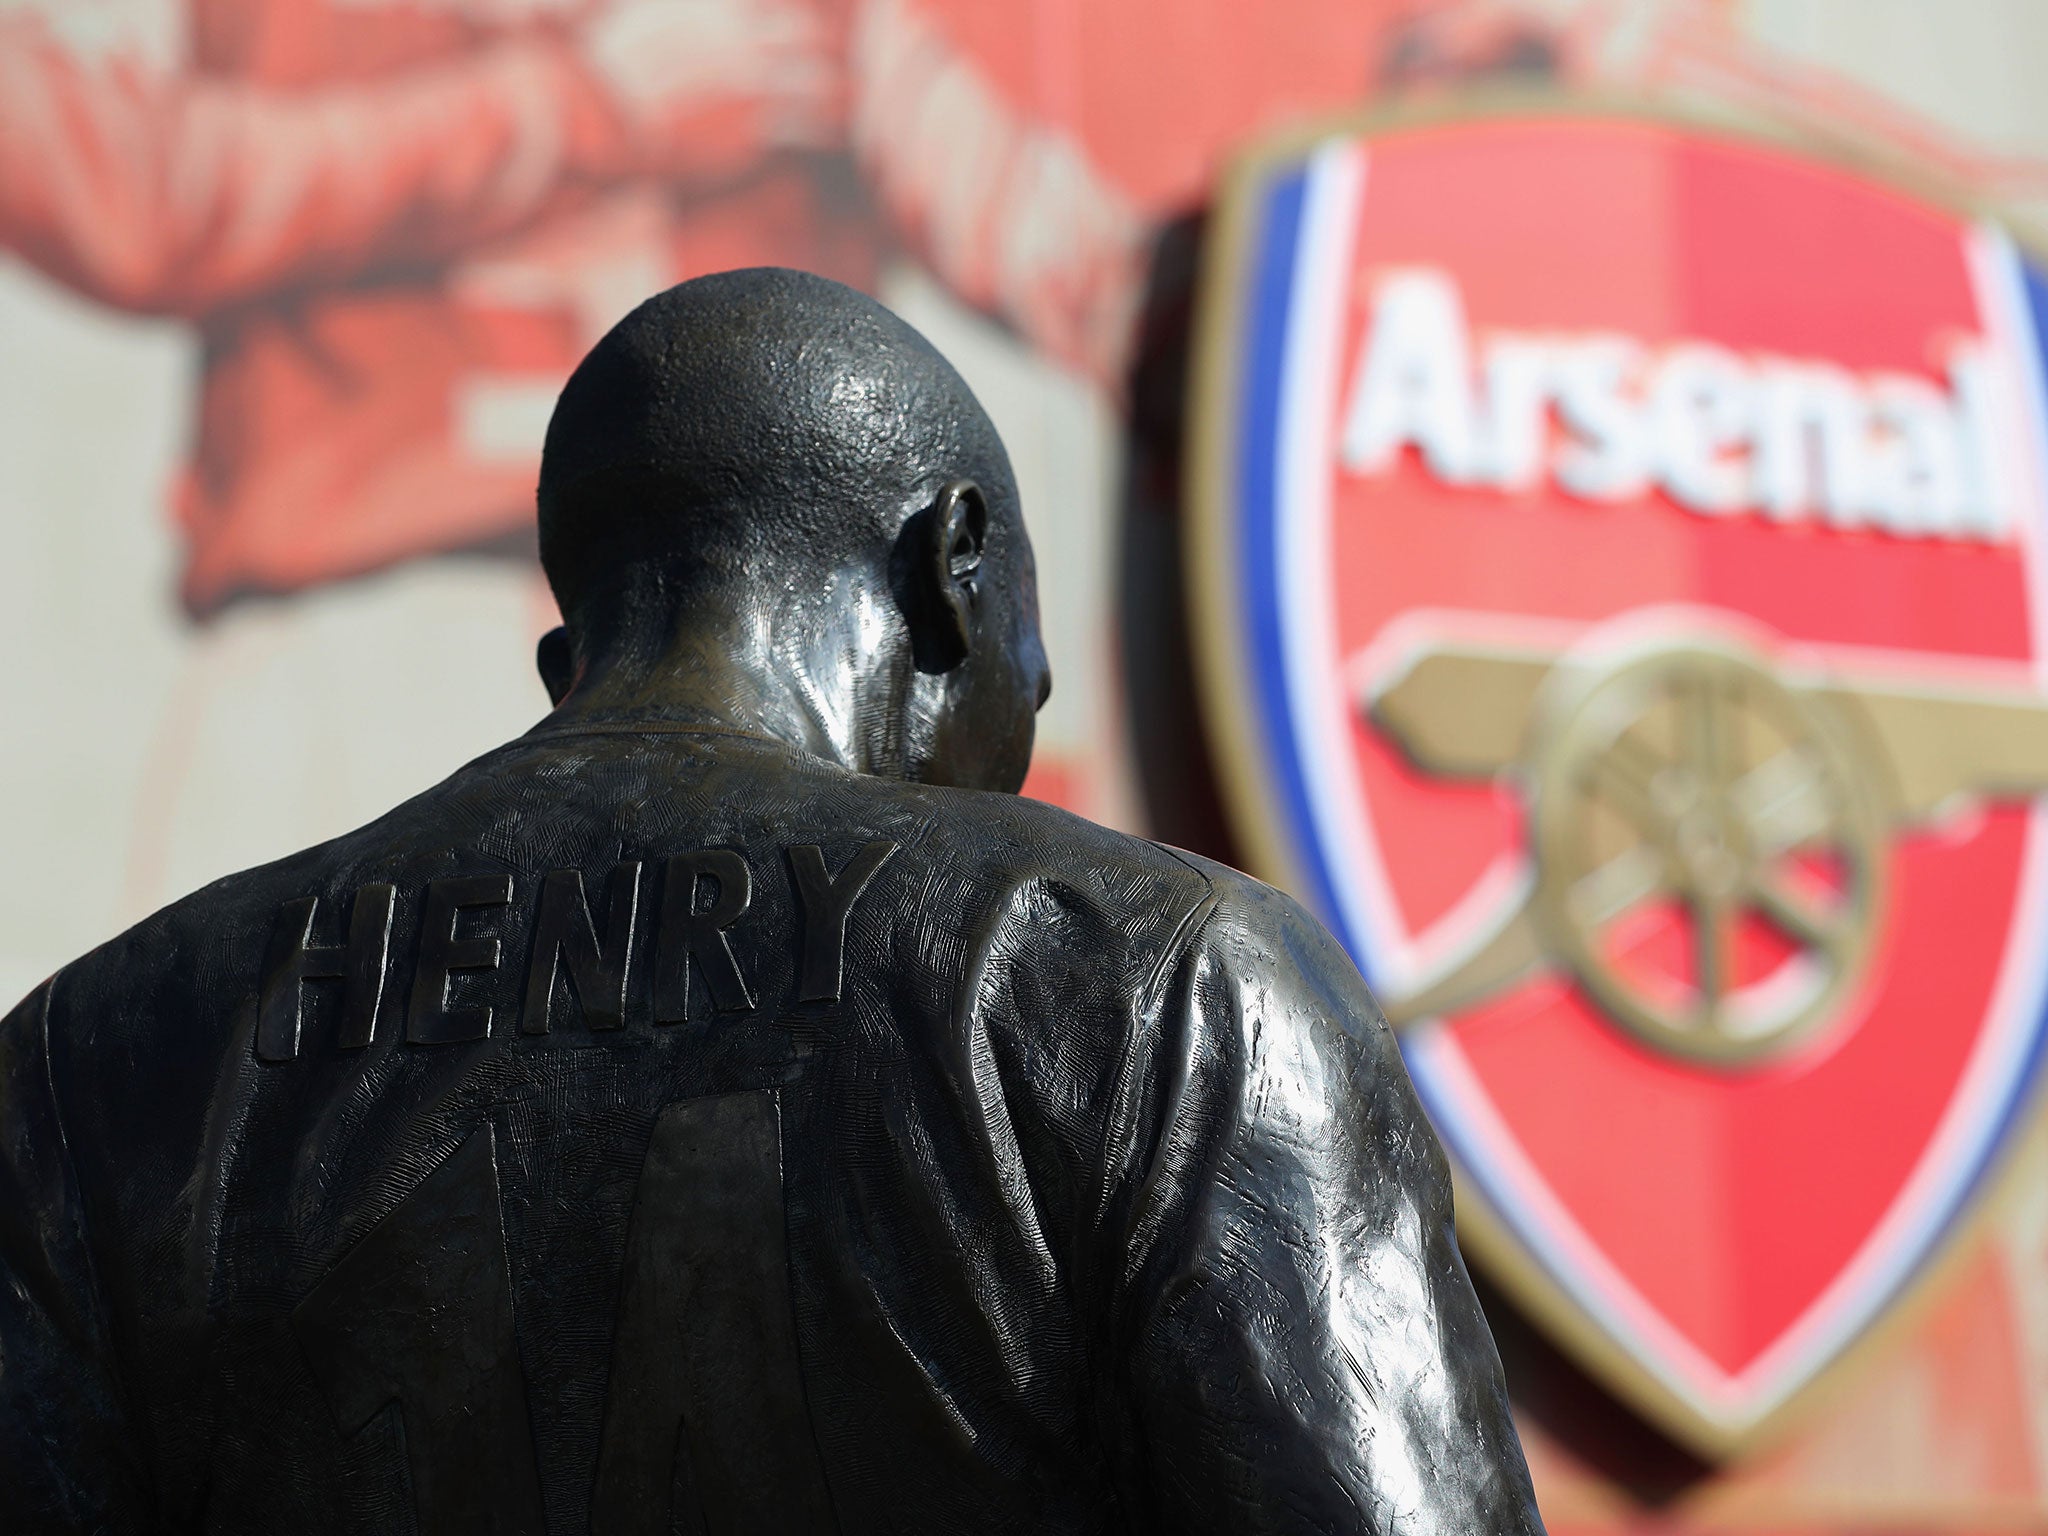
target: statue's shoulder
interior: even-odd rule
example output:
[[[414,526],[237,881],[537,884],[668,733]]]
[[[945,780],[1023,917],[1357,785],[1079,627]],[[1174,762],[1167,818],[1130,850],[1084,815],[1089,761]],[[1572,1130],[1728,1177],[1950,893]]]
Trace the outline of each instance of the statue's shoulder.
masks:
[[[1096,823],[1066,809],[1023,796],[903,786],[906,809],[930,816],[933,824],[932,849],[995,881],[1032,880],[1087,887],[1161,883],[1193,893],[1206,893],[1216,875],[1247,879],[1223,866],[1149,839]]]
[[[266,864],[215,879],[149,915],[58,970],[51,993],[71,1011],[82,1008],[99,1016],[109,1028],[159,1017],[162,1006],[176,994],[231,990],[223,958],[262,948],[283,897],[322,885],[321,871],[334,862],[339,839]]]

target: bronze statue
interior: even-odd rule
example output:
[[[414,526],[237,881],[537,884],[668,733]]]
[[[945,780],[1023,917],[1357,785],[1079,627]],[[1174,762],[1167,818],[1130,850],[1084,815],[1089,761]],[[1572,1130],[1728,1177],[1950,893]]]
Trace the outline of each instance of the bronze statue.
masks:
[[[1004,447],[964,383],[920,336],[869,299],[817,277],[760,269],[687,282],[635,310],[582,363],[557,405],[539,486],[541,554],[566,622],[540,646],[554,711],[540,725],[355,834],[207,887],[58,973],[0,1025],[0,1483],[8,1531],[426,1532],[1537,1532],[1540,1528],[1491,1342],[1453,1243],[1449,1179],[1384,1022],[1334,941],[1288,899],[1229,869],[1016,798],[1047,688],[1030,552]]]

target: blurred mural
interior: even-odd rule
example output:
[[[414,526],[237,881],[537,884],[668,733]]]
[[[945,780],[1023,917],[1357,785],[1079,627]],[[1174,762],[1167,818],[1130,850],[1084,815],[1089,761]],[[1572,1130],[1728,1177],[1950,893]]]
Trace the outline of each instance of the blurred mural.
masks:
[[[1281,158],[1224,200],[1225,170],[1293,129],[1390,107],[1438,113],[1528,87],[1763,122],[1812,165],[1842,166],[1848,139],[1918,166],[1919,209],[1994,205],[2020,240],[2048,206],[2048,8],[2023,0],[485,0],[0,0],[0,622],[6,638],[0,868],[35,874],[0,885],[0,990],[17,996],[64,960],[201,882],[355,826],[539,717],[532,644],[555,620],[531,556],[531,485],[553,392],[581,352],[638,298],[697,272],[758,262],[806,266],[880,293],[955,357],[1005,430],[1038,546],[1057,685],[1029,793],[1285,877],[1343,928],[1345,894],[1318,888],[1257,785],[1208,744],[1262,753],[1286,730],[1193,661],[1181,572],[1204,458],[1237,426],[1187,404],[1216,357],[1217,262],[1279,217],[1257,199],[1302,169]],[[1548,1300],[1513,1241],[1484,1240],[1481,1271],[1553,1531],[1988,1531],[2048,1528],[2048,1140],[2022,1115],[1995,1183],[1915,1252],[1916,1284],[1857,1316],[1841,1357],[1755,1435],[1703,1433],[1585,1345],[1628,1332],[1596,1289]],[[1635,236],[1590,217],[1580,246],[1517,263],[1533,208],[1598,193],[1589,160],[1535,161],[1504,181],[1389,153],[1373,164],[1411,178],[1421,219],[1442,187],[1465,222],[1396,241],[1329,328],[1389,346],[1380,406],[1352,405],[1355,467],[1401,480],[1354,521],[1389,589],[1445,607],[1516,606],[1464,589],[1449,486],[1536,495],[1500,427],[1520,323],[1554,366],[1594,370],[1630,321],[1600,263]],[[1445,699],[1531,713],[1583,630],[1437,626],[1348,681],[1370,704],[1361,761],[1427,889],[1400,896],[1427,916],[1467,909],[1465,961],[1516,939],[1529,892],[1487,877],[1487,838],[1540,813],[1501,787],[1519,742],[1475,744]],[[1982,635],[2025,630],[2024,561],[1990,551],[1968,580],[1908,569],[1858,590],[1813,567],[1813,609],[1874,655],[1859,673],[1716,626],[1581,672],[1580,704],[1625,672],[1631,706],[1561,730],[1681,734],[1703,676],[1757,701],[1742,770],[1768,767],[1831,687],[1877,710],[1890,762],[1963,728],[1866,702],[1928,692],[1888,651],[2040,658]],[[1897,365],[1787,325],[1755,348],[1913,378],[1775,397],[1787,421],[1875,411],[1920,458],[1856,536],[1997,534],[2011,502],[1989,490],[2004,428],[1973,372],[1971,310],[1923,323],[1957,341]],[[1797,265],[1815,308],[1890,325],[1935,282],[1891,269],[1907,235],[1791,231],[1816,197],[1750,165],[1676,221],[1702,265]],[[2026,772],[1961,813],[1931,789],[1914,867],[1944,870],[1915,919],[1925,984],[1898,1007],[1894,1039],[1972,1040],[1967,930],[2016,921],[2011,898],[1979,923],[1954,916],[2032,838]],[[1746,941],[1728,988],[1756,993],[1724,1056],[1737,1062],[1894,982],[1898,969],[1815,929],[1822,966],[1775,987],[1792,921]],[[1888,1101],[1850,1083],[1785,1126],[1730,1199],[1765,1206],[1909,1140]],[[1686,1227],[1648,1190],[1645,1217],[1619,1204],[1609,1254],[1636,1243],[1678,1277],[1739,1263],[1767,1291],[1801,1262],[1724,1211]],[[1868,739],[1807,752],[1846,789],[1816,813],[1835,850],[1800,873],[1822,908],[1856,908],[1860,855],[1911,817],[1858,796],[1877,759]],[[1363,929],[1345,932],[1403,1020],[1485,1006],[1518,971],[1410,954],[1389,968]],[[1567,1124],[1637,1123],[1650,1148],[1678,1133],[1638,1084],[1574,1077],[1542,1054],[1502,1064]],[[1685,1035],[1685,1010],[1604,952],[1577,959],[1578,986],[1645,1042]],[[1793,425],[1778,479],[1745,514],[1827,522],[1832,437]],[[1871,219],[1943,224],[1957,272],[1991,261],[1967,220],[1884,207]],[[1773,387],[1765,363],[1703,354],[1723,399]],[[1423,399],[1486,337],[1485,397]],[[1345,151],[1319,159],[1292,217],[1345,196]],[[1681,474],[1656,490],[1683,508],[1721,493]],[[1939,757],[1968,788],[1990,759],[1962,748]],[[1617,822],[1587,875],[1630,853]],[[1567,290],[1586,295],[1576,329],[1550,317]],[[1646,573],[1628,603],[1677,600]],[[1717,843],[1686,865],[1711,887]]]

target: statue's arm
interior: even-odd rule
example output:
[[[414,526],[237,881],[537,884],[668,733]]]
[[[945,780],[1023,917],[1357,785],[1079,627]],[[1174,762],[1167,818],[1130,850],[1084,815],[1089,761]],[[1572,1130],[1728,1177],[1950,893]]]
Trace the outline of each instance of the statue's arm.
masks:
[[[279,91],[237,79],[151,67],[132,57],[89,58],[67,47],[39,17],[0,18],[0,245],[88,297],[139,312],[193,315],[295,286],[345,280],[382,268],[429,261],[522,227],[627,166],[624,127],[605,92],[564,39],[540,36],[509,40],[398,74],[300,91]]]
[[[48,1017],[50,987],[49,982],[0,1022],[0,1509],[0,1526],[26,1536],[62,1532],[128,1532],[148,1529],[143,1481],[134,1441],[124,1428],[108,1344],[106,1320],[92,1267],[78,1185],[65,1142],[50,1065]]]
[[[1278,892],[1244,881],[1220,884],[1218,906],[1182,966],[1181,995],[1167,1003],[1175,1080],[1163,1090],[1160,1144],[1134,1225],[1132,1289],[1125,1304],[1127,1409],[1138,1461],[1126,1472],[1156,1529],[1195,1532],[1539,1533],[1541,1529],[1495,1350],[1455,1244],[1449,1170],[1407,1078],[1391,1034],[1347,957],[1321,927]]]

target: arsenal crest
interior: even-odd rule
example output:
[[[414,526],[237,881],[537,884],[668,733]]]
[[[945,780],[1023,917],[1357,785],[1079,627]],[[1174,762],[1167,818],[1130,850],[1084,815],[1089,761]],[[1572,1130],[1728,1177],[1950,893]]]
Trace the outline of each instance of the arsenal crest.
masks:
[[[2048,577],[2048,285],[1999,226],[1786,142],[1667,120],[1539,110],[1323,134],[1253,162],[1225,196],[1211,247],[1194,437],[1201,524],[1193,573],[1210,714],[1241,827],[1261,869],[1317,905],[1375,987],[1459,1177],[1461,1221],[1475,1254],[1600,1377],[1699,1450],[1722,1455],[1751,1441],[1911,1289],[1963,1223],[2029,1105],[2048,1009]]]

